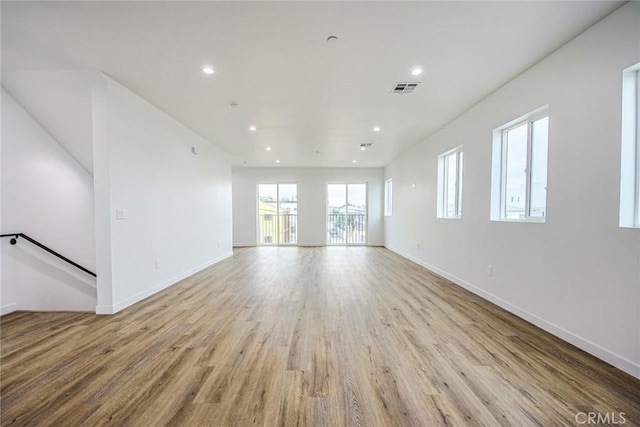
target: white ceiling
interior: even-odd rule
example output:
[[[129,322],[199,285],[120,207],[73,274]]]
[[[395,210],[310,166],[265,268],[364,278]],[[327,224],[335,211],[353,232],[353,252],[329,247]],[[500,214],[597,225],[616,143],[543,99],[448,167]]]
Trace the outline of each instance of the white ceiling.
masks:
[[[531,2],[203,2],[2,2],[2,71],[72,69],[103,71],[230,154],[235,165],[260,166],[294,166],[355,166],[383,166],[526,69],[620,6],[622,2],[607,1]],[[394,83],[400,81],[421,81],[415,93],[403,95],[389,93]],[[422,65],[425,74],[416,78],[408,74],[413,65]],[[200,69],[206,63],[216,69],[214,76],[205,76]],[[325,41],[330,34],[340,38],[333,45]],[[373,143],[373,147],[362,153],[360,143]],[[228,108],[231,101],[239,102],[239,109]],[[376,124],[383,129],[378,133],[371,131]],[[248,130],[250,124],[257,127],[256,133]]]

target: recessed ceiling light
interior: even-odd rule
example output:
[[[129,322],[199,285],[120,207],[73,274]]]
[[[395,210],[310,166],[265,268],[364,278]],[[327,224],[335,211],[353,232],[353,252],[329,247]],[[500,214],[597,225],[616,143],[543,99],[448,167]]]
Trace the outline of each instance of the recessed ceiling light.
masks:
[[[280,163],[280,160],[276,160],[276,163]]]
[[[422,67],[418,66],[416,66],[411,69],[411,75],[416,76],[417,76],[421,75],[423,71]]]
[[[357,163],[357,160],[353,159],[355,160],[352,160],[352,163],[355,163],[353,164]]]
[[[266,147],[266,151],[271,151],[271,147]]]
[[[249,129],[250,131],[254,132],[258,129],[254,126],[250,126]]]
[[[374,132],[378,132],[382,129],[378,126],[375,126],[373,129]]]
[[[213,67],[209,66],[203,66],[202,68],[202,72],[208,75],[210,75],[214,74],[214,71]]]
[[[366,150],[366,146],[362,145],[361,144],[360,149],[361,151],[365,151]]]

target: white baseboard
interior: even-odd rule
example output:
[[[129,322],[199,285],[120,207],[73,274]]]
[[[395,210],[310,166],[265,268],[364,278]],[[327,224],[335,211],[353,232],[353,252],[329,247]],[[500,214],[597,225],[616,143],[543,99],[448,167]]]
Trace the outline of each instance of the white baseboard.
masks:
[[[233,255],[233,251],[230,251],[221,256],[187,271],[162,282],[157,285],[153,286],[114,304],[110,306],[106,305],[100,306],[96,306],[96,314],[114,314],[140,301],[165,289],[194,274]]]
[[[300,242],[296,245],[292,245],[290,246],[305,247],[321,247],[334,246],[332,245],[328,245],[325,243],[319,244],[321,243],[310,243]],[[239,244],[234,244],[234,248],[255,247],[259,245],[253,244]],[[375,244],[371,244],[363,245],[352,245],[356,247],[360,246],[375,247],[384,247],[384,245],[376,243]],[[287,247],[287,245],[283,245],[283,247]],[[339,247],[341,245],[334,245]],[[272,246],[278,246],[277,244]],[[348,246],[351,247],[351,245]]]
[[[0,316],[1,316],[12,313],[13,312],[17,310],[17,303],[10,303],[0,307]]]
[[[386,246],[386,248],[399,255],[449,280],[475,294],[493,303],[515,315],[554,335],[596,357],[633,376],[640,379],[640,365],[635,363],[596,344],[557,325],[541,318],[503,299],[481,289],[465,281],[438,268],[393,247]]]
[[[113,314],[116,312],[113,310],[113,306],[109,305],[98,305],[100,306],[96,306],[95,310],[96,314],[101,315],[106,315]]]

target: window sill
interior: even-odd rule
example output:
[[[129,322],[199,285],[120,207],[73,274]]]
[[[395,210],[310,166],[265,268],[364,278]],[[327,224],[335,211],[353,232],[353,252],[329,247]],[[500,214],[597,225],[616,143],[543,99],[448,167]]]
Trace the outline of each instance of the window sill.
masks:
[[[619,228],[628,229],[640,229],[640,224],[631,225],[629,224],[619,224]]]
[[[544,218],[536,218],[514,219],[508,219],[504,218],[498,219],[491,219],[491,221],[498,222],[520,223],[546,223],[546,217],[542,217]]]

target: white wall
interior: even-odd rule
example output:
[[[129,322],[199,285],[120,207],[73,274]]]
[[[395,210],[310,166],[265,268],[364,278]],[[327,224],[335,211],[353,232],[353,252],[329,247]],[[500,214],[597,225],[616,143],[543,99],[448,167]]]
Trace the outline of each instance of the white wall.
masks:
[[[618,228],[621,118],[621,71],[640,60],[640,3],[629,3],[446,126],[387,167],[384,175],[394,181],[394,215],[386,221],[385,235],[386,246],[450,278],[454,281],[635,376],[640,377],[640,230]],[[492,130],[506,122],[549,103],[550,125],[547,219],[545,224],[489,222]],[[460,144],[464,144],[463,213],[462,220],[436,219],[437,155]],[[486,275],[487,264],[494,265],[493,278]],[[410,188],[410,182],[416,182],[415,191]]]
[[[2,94],[2,224],[2,233],[22,232],[39,241],[90,270],[95,271],[95,260],[93,214],[93,180],[91,175],[55,140],[3,89]],[[96,303],[95,279],[56,258],[22,239],[13,247],[6,238],[2,240],[2,271],[1,300],[2,314],[17,310],[69,310],[92,311]]]
[[[193,132],[113,80],[105,76],[106,92],[94,92],[94,171],[97,195],[96,199],[98,232],[98,274],[99,278],[98,313],[114,313],[232,254],[231,167],[227,155]],[[117,220],[116,209],[124,211],[125,219]],[[195,146],[199,154],[195,155],[190,150]]]
[[[91,93],[89,89],[92,81],[96,79],[98,73],[90,71],[70,70],[48,70],[32,70],[6,71],[2,73],[2,85],[34,119],[49,134],[75,159],[87,170],[92,174],[91,113]]]
[[[262,183],[298,183],[298,244],[302,246],[322,246],[326,244],[327,183],[368,183],[368,218],[367,241],[369,246],[381,246],[383,242],[383,168],[267,168],[233,167],[233,246],[252,246],[257,244],[257,184]]]

